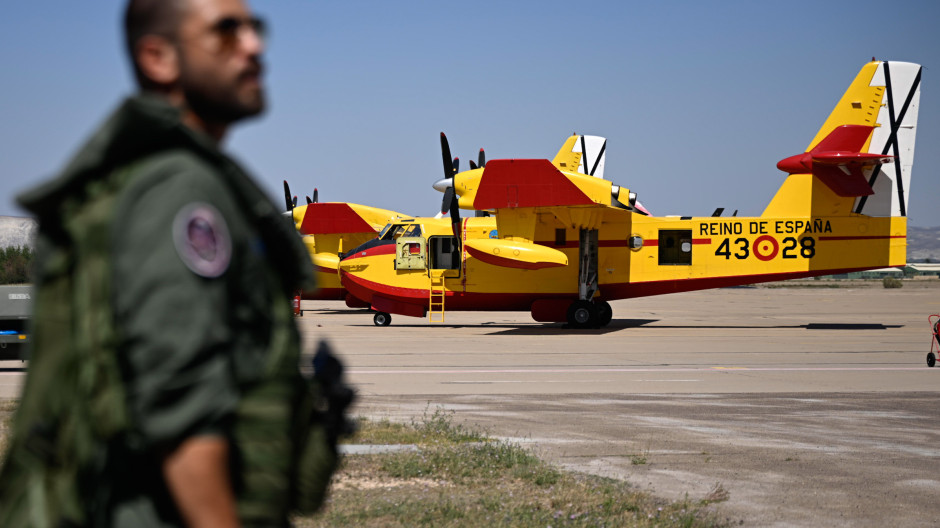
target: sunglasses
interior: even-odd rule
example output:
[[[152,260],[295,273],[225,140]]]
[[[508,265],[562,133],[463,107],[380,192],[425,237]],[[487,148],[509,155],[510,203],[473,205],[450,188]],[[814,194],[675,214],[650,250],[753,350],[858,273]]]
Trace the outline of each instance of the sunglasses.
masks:
[[[232,49],[237,46],[239,40],[242,35],[242,30],[247,29],[253,32],[259,39],[264,40],[267,35],[267,26],[263,19],[256,17],[243,18],[233,17],[226,17],[221,19],[212,26],[211,30],[220,37],[223,49]]]

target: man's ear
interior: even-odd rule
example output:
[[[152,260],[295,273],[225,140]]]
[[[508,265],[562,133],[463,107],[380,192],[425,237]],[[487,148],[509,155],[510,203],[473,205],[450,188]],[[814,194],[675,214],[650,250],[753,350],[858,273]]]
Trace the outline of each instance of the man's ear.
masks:
[[[147,35],[140,38],[135,47],[135,56],[140,75],[152,83],[163,86],[169,86],[175,84],[180,76],[180,63],[177,49],[167,38],[156,35]]]

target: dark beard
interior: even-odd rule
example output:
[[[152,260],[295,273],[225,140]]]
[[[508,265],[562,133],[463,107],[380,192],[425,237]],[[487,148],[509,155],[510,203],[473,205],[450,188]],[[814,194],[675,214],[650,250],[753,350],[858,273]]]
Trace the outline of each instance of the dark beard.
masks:
[[[228,125],[246,118],[257,116],[265,110],[265,100],[263,92],[259,94],[258,99],[247,103],[240,101],[234,93],[222,94],[212,94],[190,86],[188,89],[184,88],[184,92],[187,103],[190,108],[203,122]]]

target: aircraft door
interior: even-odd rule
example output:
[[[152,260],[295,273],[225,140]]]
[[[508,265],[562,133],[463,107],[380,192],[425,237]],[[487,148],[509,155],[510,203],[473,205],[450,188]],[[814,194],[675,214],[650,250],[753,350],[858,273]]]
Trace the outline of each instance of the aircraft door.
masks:
[[[456,237],[452,236],[432,236],[428,238],[429,249],[428,253],[430,261],[428,269],[437,270],[455,270],[445,272],[444,277],[460,277],[461,258],[460,246]]]
[[[426,270],[426,240],[422,237],[409,237],[403,236],[396,239],[396,247],[395,270]]]

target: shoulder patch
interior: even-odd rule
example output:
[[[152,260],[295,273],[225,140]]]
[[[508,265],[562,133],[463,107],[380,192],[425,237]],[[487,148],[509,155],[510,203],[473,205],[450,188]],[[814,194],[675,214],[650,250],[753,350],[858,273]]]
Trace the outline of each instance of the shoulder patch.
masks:
[[[230,263],[232,254],[232,240],[226,223],[220,212],[212,205],[202,202],[196,202],[185,205],[175,216],[172,228],[174,245],[180,258],[189,269],[198,275],[208,278],[220,277],[227,269]]]

